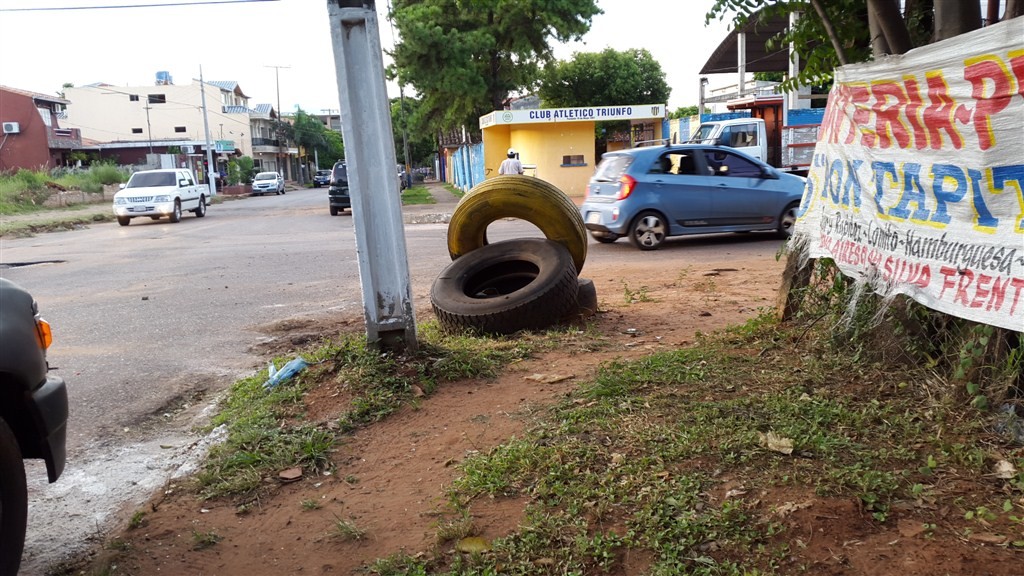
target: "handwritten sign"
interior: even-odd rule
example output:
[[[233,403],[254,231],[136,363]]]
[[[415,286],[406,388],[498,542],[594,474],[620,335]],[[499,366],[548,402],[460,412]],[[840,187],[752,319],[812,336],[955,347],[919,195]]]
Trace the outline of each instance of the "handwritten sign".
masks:
[[[1024,332],[1024,45],[1024,19],[1018,18],[875,62],[841,67],[837,71],[816,146],[792,244],[814,258],[831,257],[844,274],[868,283],[880,294],[904,294],[937,311],[1000,327]]]

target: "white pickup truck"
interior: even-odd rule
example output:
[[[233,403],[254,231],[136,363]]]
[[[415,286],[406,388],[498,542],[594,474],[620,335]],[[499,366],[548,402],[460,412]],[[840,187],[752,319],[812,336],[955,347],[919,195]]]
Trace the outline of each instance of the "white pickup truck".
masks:
[[[771,133],[766,132],[765,120],[759,118],[747,117],[703,122],[690,141],[728,146],[741,151],[750,156],[788,172],[805,175],[810,165],[810,160],[818,134],[819,125],[783,126],[781,134],[777,129]]]
[[[209,188],[204,184],[198,184],[191,170],[180,168],[151,170],[135,172],[114,196],[113,211],[120,226],[128,226],[133,217],[148,217],[154,220],[167,216],[171,222],[179,222],[183,211],[190,211],[200,218],[205,216],[208,203]]]

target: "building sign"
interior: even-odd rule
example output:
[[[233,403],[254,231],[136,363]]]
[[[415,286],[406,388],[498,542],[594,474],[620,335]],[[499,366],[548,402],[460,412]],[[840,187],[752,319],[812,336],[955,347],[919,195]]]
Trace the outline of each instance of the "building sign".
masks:
[[[215,143],[215,151],[219,153],[223,152],[226,153],[232,153],[236,150],[234,144],[232,140],[216,140]]]
[[[815,151],[793,240],[795,247],[805,247],[810,257],[832,258],[844,274],[867,283],[881,295],[904,294],[937,311],[1004,328],[1024,332],[1024,155],[1024,48],[1024,18],[1017,18],[870,64],[845,66],[837,70]]]
[[[479,121],[481,129],[496,125],[563,122],[584,121],[605,121],[651,119],[663,119],[666,114],[666,104],[642,104],[640,105],[607,106],[513,110],[499,110],[480,117]]]

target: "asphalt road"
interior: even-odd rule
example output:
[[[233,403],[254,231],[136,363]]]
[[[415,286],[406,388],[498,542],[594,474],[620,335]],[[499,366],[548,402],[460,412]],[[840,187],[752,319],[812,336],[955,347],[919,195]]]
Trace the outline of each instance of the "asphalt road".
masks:
[[[101,222],[80,230],[42,234],[29,238],[0,237],[0,275],[29,288],[55,333],[49,360],[68,384],[71,413],[68,429],[68,465],[56,484],[46,485],[45,469],[40,462],[29,463],[30,515],[23,574],[34,574],[102,539],[112,520],[128,513],[176,475],[190,472],[203,441],[190,429],[219,393],[237,379],[265,368],[264,359],[249,350],[268,337],[259,328],[290,319],[362,314],[362,305],[352,215],[328,216],[324,189],[303,189],[280,196],[254,197],[213,205],[204,219],[187,213],[179,224],[136,218],[128,228]],[[714,261],[732,256],[772,258],[780,243],[776,240],[726,235],[717,237],[674,240],[658,251],[641,253],[624,241],[609,245],[591,243],[586,269],[615,270],[643,263],[647,275],[687,262]],[[405,231],[414,300],[427,303],[431,283],[450,261],[445,240],[447,224],[406,216]],[[540,236],[535,227],[520,221],[499,221],[487,229],[491,241],[518,236]],[[191,411],[194,421],[176,416]],[[425,209],[444,212],[454,205]]]

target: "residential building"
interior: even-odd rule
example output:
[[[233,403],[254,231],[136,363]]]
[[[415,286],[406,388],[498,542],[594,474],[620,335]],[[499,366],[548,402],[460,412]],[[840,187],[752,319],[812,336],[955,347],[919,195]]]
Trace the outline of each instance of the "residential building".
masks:
[[[297,156],[297,150],[283,142],[270,153],[262,140],[258,152],[253,145],[254,138],[265,138],[269,126],[278,115],[268,104],[250,108],[249,98],[235,81],[201,81],[194,79],[187,85],[175,85],[168,74],[157,73],[157,83],[147,86],[116,86],[100,83],[66,89],[65,96],[72,104],[67,107],[67,124],[80,130],[87,142],[84,148],[122,164],[147,164],[151,154],[181,153],[188,156],[188,165],[203,174],[208,141],[211,147],[218,170],[223,170],[231,157],[249,156],[260,169],[281,171],[288,178],[290,159]]]
[[[67,99],[4,86],[0,86],[0,121],[2,125],[0,132],[0,171],[14,171],[18,169],[47,170],[72,163],[69,154],[82,145],[82,138],[79,130],[59,126],[59,116],[64,107],[70,103]]]

